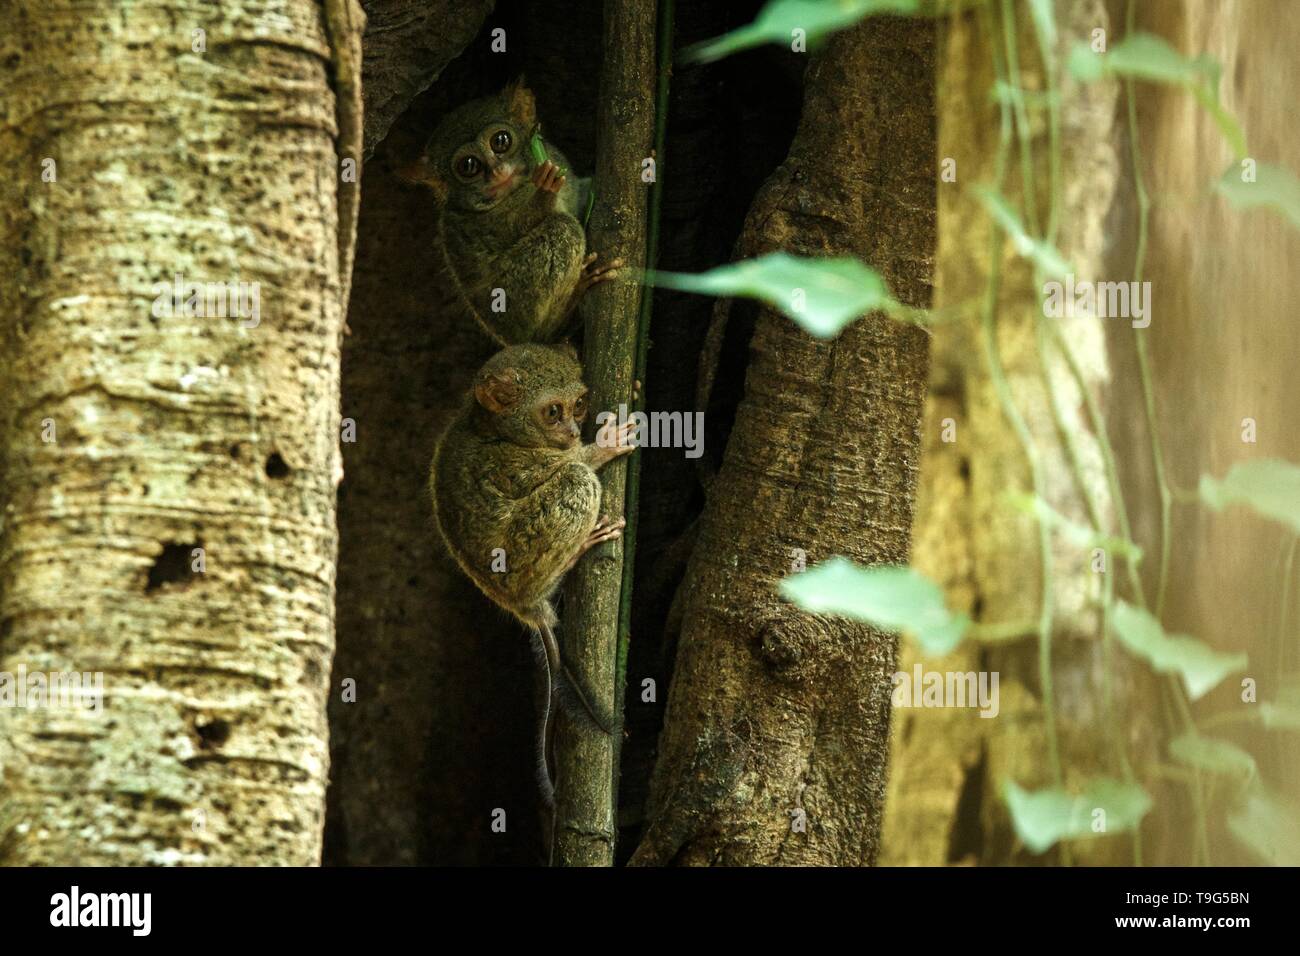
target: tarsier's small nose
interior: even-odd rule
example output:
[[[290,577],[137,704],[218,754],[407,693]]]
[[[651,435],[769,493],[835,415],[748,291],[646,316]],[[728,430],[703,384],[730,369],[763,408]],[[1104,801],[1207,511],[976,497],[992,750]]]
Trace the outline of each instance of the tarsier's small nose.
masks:
[[[580,436],[580,428],[576,420],[570,419],[569,423],[571,435],[576,438]]]

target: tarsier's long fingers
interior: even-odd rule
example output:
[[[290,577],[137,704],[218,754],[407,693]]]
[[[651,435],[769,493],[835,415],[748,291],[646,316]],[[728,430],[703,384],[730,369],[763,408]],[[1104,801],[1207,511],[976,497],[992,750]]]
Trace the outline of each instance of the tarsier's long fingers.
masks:
[[[566,177],[554,162],[547,160],[535,168],[532,178],[532,182],[537,188],[547,192],[558,193],[566,181]]]
[[[579,291],[583,291],[601,282],[610,281],[619,277],[618,269],[625,264],[625,259],[617,258],[605,263],[597,263],[598,254],[593,252],[584,259],[582,271],[578,284]]]
[[[614,522],[610,522],[607,516],[599,521],[587,539],[586,547],[590,548],[598,544],[621,537],[622,532],[626,525],[626,518],[620,518]]]

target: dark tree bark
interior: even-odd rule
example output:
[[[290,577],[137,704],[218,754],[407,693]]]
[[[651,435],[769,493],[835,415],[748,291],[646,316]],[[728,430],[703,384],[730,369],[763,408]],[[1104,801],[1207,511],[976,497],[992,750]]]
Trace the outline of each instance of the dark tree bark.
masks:
[[[651,796],[649,825],[633,863],[871,863],[876,856],[885,789],[894,638],[858,624],[807,615],[777,599],[776,587],[802,548],[809,563],[843,553],[864,564],[907,563],[927,365],[926,336],[916,328],[869,315],[829,342],[813,340],[780,314],[763,310],[753,335],[746,387],[718,479],[713,486],[688,571],[679,654]],[[738,252],[742,258],[782,249],[813,255],[856,254],[884,274],[896,296],[909,305],[928,305],[935,229],[934,25],[926,20],[873,19],[833,37],[810,67],[803,117],[789,156],[755,199]],[[807,832],[794,832],[791,814],[801,807],[807,814]]]
[[[492,0],[366,0],[363,4],[367,17],[363,46],[363,87],[366,106],[364,122],[365,155],[369,158],[388,133],[397,117],[406,110],[416,96],[436,81],[443,70],[472,40],[495,5]]]

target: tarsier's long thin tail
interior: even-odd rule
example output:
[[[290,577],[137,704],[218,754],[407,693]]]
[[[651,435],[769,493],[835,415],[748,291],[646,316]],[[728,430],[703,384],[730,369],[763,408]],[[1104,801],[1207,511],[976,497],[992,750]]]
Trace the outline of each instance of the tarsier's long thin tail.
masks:
[[[543,696],[543,711],[539,731],[538,754],[538,777],[543,797],[548,805],[553,805],[555,777],[554,735],[554,710],[557,702],[571,715],[607,735],[612,733],[612,722],[598,714],[578,682],[561,657],[559,645],[551,625],[543,620],[535,629],[537,655],[544,670],[546,685]]]

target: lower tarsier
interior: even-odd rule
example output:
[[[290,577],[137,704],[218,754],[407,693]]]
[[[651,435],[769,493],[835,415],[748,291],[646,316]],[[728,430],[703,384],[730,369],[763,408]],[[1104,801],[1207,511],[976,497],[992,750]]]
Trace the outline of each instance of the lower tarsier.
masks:
[[[538,746],[538,774],[546,804],[554,805],[553,699],[608,734],[614,721],[598,713],[560,656],[551,599],[564,575],[594,546],[620,537],[626,521],[601,515],[602,488],[595,469],[633,450],[634,422],[607,422],[590,445],[581,444],[581,427],[588,413],[588,391],[573,347],[547,344],[563,333],[582,294],[595,283],[616,278],[621,259],[598,267],[577,216],[590,193],[585,180],[569,184],[562,155],[542,142],[530,91],[515,83],[499,95],[470,103],[452,112],[438,127],[419,161],[404,171],[406,178],[432,188],[441,206],[439,241],[462,302],[488,334],[505,346],[476,373],[470,395],[439,441],[432,462],[429,486],[437,527],[459,566],[487,597],[530,628],[547,676]]]

